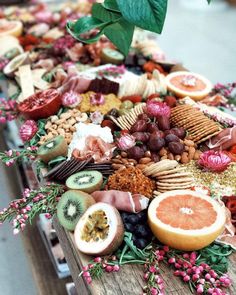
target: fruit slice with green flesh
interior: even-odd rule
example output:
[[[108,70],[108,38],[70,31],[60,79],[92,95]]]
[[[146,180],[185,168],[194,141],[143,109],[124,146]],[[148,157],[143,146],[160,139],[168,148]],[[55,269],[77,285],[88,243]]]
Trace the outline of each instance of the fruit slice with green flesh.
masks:
[[[66,180],[66,186],[70,189],[76,189],[89,193],[91,193],[95,191],[100,189],[103,182],[103,178],[102,174],[98,171],[87,171],[85,170],[72,175]]]
[[[121,244],[123,240],[124,234],[124,226],[120,215],[117,209],[111,205],[104,203],[100,202],[91,206],[84,214],[79,220],[76,226],[74,235],[77,248],[82,252],[86,254],[95,255],[107,255],[113,253]]]
[[[46,163],[47,163],[51,160],[59,156],[66,156],[68,152],[68,146],[63,136],[60,135],[56,137],[46,142],[46,143],[39,147],[37,154],[40,159]]]
[[[91,205],[95,204],[95,200],[89,194],[79,191],[73,190],[69,190],[62,195],[60,201],[58,202],[57,209],[57,216],[60,223],[63,227],[71,231],[73,231],[79,219],[82,215]]]
[[[113,49],[107,48],[103,48],[101,54],[101,59],[104,64],[109,63],[116,64],[118,65],[122,63],[124,59],[124,55],[118,51]]]
[[[188,251],[197,250],[207,246],[217,238],[223,231],[226,218],[224,208],[221,207],[218,202],[213,199],[212,198],[190,190],[176,190],[161,194],[152,201],[148,209],[148,222],[153,233],[162,243],[177,249],[179,250]]]

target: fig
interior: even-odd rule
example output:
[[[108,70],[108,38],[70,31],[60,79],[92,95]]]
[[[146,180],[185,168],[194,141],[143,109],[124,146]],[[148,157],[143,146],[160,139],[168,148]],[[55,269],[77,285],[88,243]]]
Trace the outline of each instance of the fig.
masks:
[[[150,150],[153,151],[158,151],[163,147],[165,146],[165,141],[164,139],[160,137],[156,137],[156,136],[152,134],[151,133],[150,138],[147,145]]]
[[[163,131],[171,129],[170,128],[170,121],[168,117],[164,116],[158,116],[157,118],[159,129]]]
[[[174,131],[172,130],[174,129],[169,129],[171,130],[165,130],[164,132],[165,136],[170,135],[168,134],[172,134],[176,135]]]
[[[137,160],[141,159],[144,155],[145,152],[142,147],[136,146],[135,146],[131,148],[126,151],[129,159],[130,158]]]
[[[180,141],[178,137],[176,135],[172,134],[168,134],[165,138],[166,143],[169,144],[171,142],[179,142]]]
[[[160,160],[160,156],[156,153],[152,152],[151,155],[151,160],[156,163],[157,162],[161,161]]]
[[[147,129],[147,124],[146,120],[142,119],[143,120],[139,120],[135,122],[132,126],[130,130],[131,133],[138,132],[145,132]]]
[[[151,122],[152,123],[148,123],[147,126],[147,131],[151,133],[155,132],[153,131],[158,131],[159,129],[157,123]]]
[[[137,141],[146,142],[149,140],[150,134],[146,132],[136,132],[131,135],[134,136]]]
[[[175,127],[177,128],[172,128],[172,132],[178,137],[181,139],[184,139],[186,135],[186,130],[182,127],[179,128]]]
[[[179,142],[173,142],[175,141],[171,142],[168,144],[168,148],[170,152],[176,155],[181,155],[183,153],[184,149],[184,144],[183,144]]]
[[[156,130],[158,131],[154,131],[152,134],[152,135],[157,137],[164,138],[165,136],[164,132],[160,130]]]

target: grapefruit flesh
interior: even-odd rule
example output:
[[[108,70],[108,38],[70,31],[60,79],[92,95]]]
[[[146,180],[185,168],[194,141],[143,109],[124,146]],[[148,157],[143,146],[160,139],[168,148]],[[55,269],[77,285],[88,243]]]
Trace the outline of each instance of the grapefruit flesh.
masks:
[[[178,191],[173,191],[164,193],[155,198],[151,203],[148,210],[148,216],[149,224],[155,236],[163,243],[176,249],[187,251],[198,250],[208,245],[215,240],[222,231],[223,231],[225,222],[225,215],[224,210],[216,201],[209,197],[190,190],[180,190]]]
[[[188,96],[195,100],[200,100],[207,96],[210,92],[212,88],[212,85],[210,81],[204,77],[198,74],[185,71],[181,71],[177,72],[174,72],[166,76],[166,83],[169,90],[175,93],[180,98]]]

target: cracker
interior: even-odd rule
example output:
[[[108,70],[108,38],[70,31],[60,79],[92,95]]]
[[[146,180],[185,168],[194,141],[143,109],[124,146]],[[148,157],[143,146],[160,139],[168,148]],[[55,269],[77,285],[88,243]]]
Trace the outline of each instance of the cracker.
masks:
[[[186,169],[183,167],[176,167],[178,168],[168,170],[166,171],[159,172],[154,174],[153,176],[159,178],[157,177],[163,176],[167,176],[184,171]]]
[[[170,170],[178,166],[179,165],[177,161],[173,160],[162,160],[162,161],[152,164],[148,166],[143,170],[144,174],[148,176],[152,176],[159,172]]]

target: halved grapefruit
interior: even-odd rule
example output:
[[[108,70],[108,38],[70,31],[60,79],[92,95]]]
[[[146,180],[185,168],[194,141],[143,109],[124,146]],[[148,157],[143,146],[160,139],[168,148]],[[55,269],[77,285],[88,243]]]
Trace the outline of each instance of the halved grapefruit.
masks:
[[[207,96],[210,92],[212,88],[212,83],[206,78],[198,74],[190,72],[184,71],[179,71],[177,72],[173,72],[166,76],[166,80],[167,88],[177,96],[181,98],[184,97],[188,96],[197,101],[202,99]]]
[[[13,36],[18,37],[22,34],[23,29],[23,25],[21,21],[8,21],[4,19],[2,20],[0,20],[0,36],[4,36],[9,35]]]
[[[226,219],[225,212],[218,202],[208,196],[189,190],[176,190],[161,194],[152,201],[148,210],[148,219],[151,230],[158,240],[167,245],[179,250],[190,251],[200,249],[208,245],[212,242],[222,233]]]

